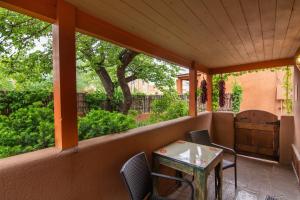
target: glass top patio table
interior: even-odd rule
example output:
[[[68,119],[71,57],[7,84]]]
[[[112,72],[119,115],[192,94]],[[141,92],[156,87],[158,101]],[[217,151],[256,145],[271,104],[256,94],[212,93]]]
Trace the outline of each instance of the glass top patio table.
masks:
[[[166,146],[161,148],[154,152],[154,154],[158,154],[160,156],[175,160],[175,161],[187,164],[192,166],[193,167],[204,169],[212,162],[221,154],[223,150],[218,148],[202,145],[189,142],[181,140],[179,140]]]

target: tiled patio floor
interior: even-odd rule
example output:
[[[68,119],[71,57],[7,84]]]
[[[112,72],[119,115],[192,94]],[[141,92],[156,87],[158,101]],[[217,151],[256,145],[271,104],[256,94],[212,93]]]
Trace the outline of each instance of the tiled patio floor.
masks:
[[[268,195],[278,198],[280,200],[300,200],[300,187],[294,174],[292,167],[282,166],[278,164],[265,162],[251,159],[243,157],[238,157],[238,188],[235,192],[234,186],[233,169],[228,169],[224,171],[223,176],[223,200],[265,200],[267,194]],[[169,197],[177,200],[181,200],[188,199],[189,191],[188,187],[185,184]],[[214,184],[213,173],[209,179],[208,184],[209,196],[208,200],[214,199]]]

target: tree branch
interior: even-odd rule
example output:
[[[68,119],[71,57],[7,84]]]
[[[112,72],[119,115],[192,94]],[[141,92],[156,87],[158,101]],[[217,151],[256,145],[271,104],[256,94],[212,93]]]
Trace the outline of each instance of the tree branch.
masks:
[[[128,83],[137,79],[138,77],[136,75],[132,75],[130,76],[125,78],[125,81]]]

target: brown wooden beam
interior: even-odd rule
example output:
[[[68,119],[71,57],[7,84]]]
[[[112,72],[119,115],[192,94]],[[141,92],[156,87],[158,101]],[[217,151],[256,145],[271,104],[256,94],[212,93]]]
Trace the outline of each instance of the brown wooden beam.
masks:
[[[57,148],[64,149],[77,146],[78,142],[77,117],[77,105],[76,82],[76,72],[75,27],[75,16],[76,9],[72,5],[67,3],[62,0],[58,0],[57,9],[57,19],[53,27],[53,54],[54,76],[54,110],[55,132],[55,143]]]
[[[0,7],[1,7],[14,11],[40,19],[47,22],[54,23],[56,19],[56,0],[1,0],[0,3]]]
[[[195,69],[200,72],[207,74],[209,73],[209,69],[205,66],[199,64],[195,64]]]
[[[197,103],[196,96],[197,78],[197,70],[194,69],[194,63],[192,63],[192,67],[189,70],[189,115],[195,117],[197,116]]]
[[[213,111],[213,102],[212,98],[213,88],[212,75],[208,74],[206,75],[207,85],[207,98],[206,111]]]
[[[176,82],[176,86],[178,95],[182,95],[182,80],[181,79],[177,79]]]
[[[113,25],[98,18],[96,18],[80,10],[76,10],[76,28],[79,32],[108,41],[133,50],[144,53],[151,56],[188,68],[192,67],[191,66],[191,60],[177,54],[158,45],[152,43],[144,39],[133,34],[123,30]],[[4,0],[0,2],[0,7],[2,7],[25,14],[52,23],[54,23],[56,19],[56,0]],[[206,73],[208,73],[208,68],[202,65],[197,64],[193,67],[199,71]]]
[[[157,58],[163,59],[176,64],[180,65],[184,67],[191,67],[191,62],[190,60],[178,55],[175,53],[163,48],[148,41],[132,34],[108,23],[102,20],[89,15],[81,11],[77,11],[77,27],[78,31],[83,33],[89,35],[111,42],[130,49],[150,55]]]
[[[215,74],[228,73],[244,71],[254,70],[270,68],[285,66],[290,65],[294,65],[295,61],[294,62],[294,58],[286,58],[282,59],[272,60],[259,62],[246,64],[233,66],[224,67],[214,68],[210,69],[209,72],[211,74]]]

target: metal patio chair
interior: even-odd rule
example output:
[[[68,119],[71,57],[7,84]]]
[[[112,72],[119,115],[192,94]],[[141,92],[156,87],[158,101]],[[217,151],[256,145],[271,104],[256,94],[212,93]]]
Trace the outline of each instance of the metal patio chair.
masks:
[[[208,130],[195,130],[197,131],[193,131],[189,132],[189,135],[192,142],[203,145],[214,147],[222,149],[226,152],[231,154],[234,156],[234,160],[233,162],[228,160],[223,159],[223,166],[222,168],[223,170],[234,167],[235,188],[237,188],[237,155],[235,151],[233,149],[216,144],[211,142]]]
[[[161,197],[156,194],[154,189],[153,182],[153,177],[164,178],[187,183],[191,189],[191,200],[195,199],[194,198],[194,189],[192,184],[190,181],[180,178],[151,172],[145,153],[141,152],[128,160],[122,167],[120,172],[125,182],[127,188],[130,195],[131,200],[145,200],[143,199],[152,200],[167,200],[168,198]]]

